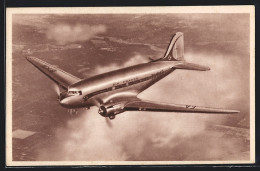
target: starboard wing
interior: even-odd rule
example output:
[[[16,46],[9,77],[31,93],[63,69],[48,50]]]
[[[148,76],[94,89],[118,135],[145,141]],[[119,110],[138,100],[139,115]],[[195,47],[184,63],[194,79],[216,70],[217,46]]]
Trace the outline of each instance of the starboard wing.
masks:
[[[26,57],[26,59],[42,72],[57,84],[63,88],[67,90],[69,85],[71,85],[81,80],[81,79],[78,78],[54,66],[35,57]]]
[[[171,104],[162,104],[153,102],[145,101],[139,99],[139,100],[129,102],[124,106],[124,110],[127,111],[146,111],[165,112],[175,112],[194,113],[210,113],[227,114],[238,113],[239,111],[234,110],[230,110],[215,108],[204,107],[189,105]]]

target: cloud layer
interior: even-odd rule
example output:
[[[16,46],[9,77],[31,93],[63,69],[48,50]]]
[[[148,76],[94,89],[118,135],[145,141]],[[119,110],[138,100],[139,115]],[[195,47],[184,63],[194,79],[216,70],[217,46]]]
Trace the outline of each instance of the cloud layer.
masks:
[[[208,124],[221,124],[228,120],[234,118],[225,115],[209,114],[158,113],[154,112],[126,112],[117,116],[115,120],[111,121],[113,125],[112,128],[108,127],[104,118],[97,113],[98,108],[94,107],[89,110],[82,111],[80,115],[67,123],[65,127],[59,128],[56,132],[55,143],[47,149],[41,149],[38,158],[40,160],[104,161],[141,160],[167,160],[171,161],[188,160],[237,160],[248,159],[248,154],[241,155],[245,148],[242,139],[235,139],[231,137],[223,137],[224,133],[218,132],[212,132],[207,129]],[[193,104],[216,107],[225,107],[227,108],[238,105],[235,99],[244,95],[243,87],[236,85],[241,85],[241,80],[238,72],[238,76],[231,74],[244,64],[238,62],[233,66],[235,56],[216,56],[213,60],[205,54],[186,54],[187,61],[194,62],[207,65],[211,67],[211,71],[206,72],[186,71],[175,71],[139,96],[142,98],[160,102],[175,103]],[[142,55],[136,55],[122,65],[118,65],[113,63],[104,67],[98,67],[93,73],[100,73],[147,61]]]
[[[46,34],[47,38],[50,39],[57,41],[57,43],[62,44],[71,43],[69,42],[83,41],[90,40],[88,39],[92,38],[98,34],[103,33],[106,31],[106,27],[103,25],[93,25],[91,26],[87,24],[78,24],[74,25],[64,24],[58,24],[51,26],[47,29]]]

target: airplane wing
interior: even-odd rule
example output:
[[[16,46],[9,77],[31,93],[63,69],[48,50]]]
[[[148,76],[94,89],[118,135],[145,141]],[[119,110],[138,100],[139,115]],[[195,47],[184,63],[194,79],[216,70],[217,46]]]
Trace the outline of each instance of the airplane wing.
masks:
[[[53,66],[53,65],[48,64],[48,63],[41,60],[35,57],[26,57],[26,59],[42,72],[57,84],[66,90],[67,90],[69,85],[73,84],[81,80],[81,79],[78,78],[58,68]]]
[[[191,105],[170,104],[168,104],[158,103],[140,100],[132,101],[128,102],[124,107],[124,110],[127,111],[146,111],[165,112],[175,112],[194,113],[213,113],[226,114],[237,113],[240,111],[232,110],[221,109],[215,108],[203,107]]]

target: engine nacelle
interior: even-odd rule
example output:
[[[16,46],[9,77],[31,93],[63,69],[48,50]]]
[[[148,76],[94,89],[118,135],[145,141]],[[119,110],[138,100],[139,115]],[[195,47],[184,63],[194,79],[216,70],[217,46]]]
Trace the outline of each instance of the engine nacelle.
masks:
[[[120,113],[124,112],[124,110],[122,104],[112,104],[104,105],[106,104],[102,105],[101,105],[98,112],[101,116],[106,117],[108,117],[116,115]]]

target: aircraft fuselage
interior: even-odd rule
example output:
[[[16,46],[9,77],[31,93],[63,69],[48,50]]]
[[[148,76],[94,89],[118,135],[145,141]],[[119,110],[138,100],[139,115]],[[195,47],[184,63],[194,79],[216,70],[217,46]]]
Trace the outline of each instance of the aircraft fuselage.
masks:
[[[127,68],[120,69],[95,76],[81,81],[69,86],[68,91],[81,91],[81,95],[68,97],[69,96],[64,95],[64,100],[66,97],[66,101],[63,101],[63,99],[60,99],[61,105],[68,108],[79,108],[88,106],[92,106],[102,104],[109,102],[109,100],[118,96],[122,97],[125,96],[135,96],[169,74],[174,70],[173,67],[174,66],[181,63],[180,61],[159,61],[157,62],[147,63],[135,65]]]

